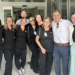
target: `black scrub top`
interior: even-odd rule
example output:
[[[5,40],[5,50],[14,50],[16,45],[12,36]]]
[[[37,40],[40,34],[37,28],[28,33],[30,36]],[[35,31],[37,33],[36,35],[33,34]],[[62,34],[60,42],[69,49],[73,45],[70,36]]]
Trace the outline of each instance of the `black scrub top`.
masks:
[[[42,27],[43,24],[40,25],[36,24],[36,28],[39,29],[41,27]]]
[[[29,43],[29,47],[31,45],[37,45],[35,41],[36,33],[37,32],[37,28],[36,26],[34,30],[31,25],[32,24],[28,25],[27,26],[27,35],[28,41],[27,42]]]
[[[15,37],[14,39],[15,35],[15,29],[12,28],[10,31],[9,27],[6,31],[6,29],[3,29],[3,36],[4,38],[3,49],[7,50],[11,50],[15,48]]]
[[[52,52],[53,50],[53,32],[51,27],[47,32],[44,28],[45,27],[41,27],[40,29],[39,27],[37,34],[40,38],[40,42],[44,49],[45,47],[46,51],[47,52]]]
[[[27,35],[26,27],[24,31],[21,30],[21,26],[19,25],[16,29],[16,42],[15,40],[16,44],[16,48],[21,49],[26,49],[26,33]]]
[[[3,28],[1,26],[0,31],[0,48],[2,45],[2,40],[3,32]]]

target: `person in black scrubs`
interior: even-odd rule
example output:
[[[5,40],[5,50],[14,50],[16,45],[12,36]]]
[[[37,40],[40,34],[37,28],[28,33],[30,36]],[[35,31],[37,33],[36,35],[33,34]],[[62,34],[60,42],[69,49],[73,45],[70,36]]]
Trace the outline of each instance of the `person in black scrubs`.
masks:
[[[40,61],[39,62],[39,75],[50,75],[51,70],[53,61],[53,54],[52,56],[53,52],[53,34],[51,26],[51,22],[50,18],[46,17],[43,22],[43,27],[39,28],[36,36],[36,42],[38,45],[40,49],[39,54],[40,52],[39,57]],[[40,38],[40,42],[39,40]]]
[[[15,45],[14,37],[15,35],[15,29],[16,25],[15,25],[13,20],[12,17],[7,17],[5,23],[4,22],[3,34],[4,40],[3,47],[4,57],[6,61],[5,71],[4,75],[12,75],[12,63],[14,51]]]
[[[30,64],[31,68],[31,70],[32,68],[34,72],[37,73],[38,73],[39,69],[38,63],[39,55],[38,47],[35,41],[36,34],[37,30],[37,28],[35,24],[35,18],[34,17],[30,17],[29,21],[30,23],[30,25],[27,25],[27,29],[28,33],[27,31],[28,37],[27,36],[28,40],[27,42],[30,43],[28,45],[32,53],[31,62],[31,66]]]
[[[15,64],[18,70],[18,74],[21,75],[25,73],[24,67],[26,62],[26,50],[27,52],[26,44],[26,40],[27,32],[25,27],[27,20],[24,18],[22,18],[20,22],[21,22],[21,26],[20,24],[16,29],[16,40],[15,38],[16,42],[15,55]],[[21,61],[20,62],[20,60],[21,60]]]
[[[1,64],[3,51],[2,46],[2,41],[3,29],[1,25],[3,25],[1,23],[1,19],[0,21],[0,71],[1,69]]]
[[[43,23],[43,19],[42,15],[38,13],[38,15],[37,13],[35,17],[36,23],[37,28],[38,28],[42,27]]]

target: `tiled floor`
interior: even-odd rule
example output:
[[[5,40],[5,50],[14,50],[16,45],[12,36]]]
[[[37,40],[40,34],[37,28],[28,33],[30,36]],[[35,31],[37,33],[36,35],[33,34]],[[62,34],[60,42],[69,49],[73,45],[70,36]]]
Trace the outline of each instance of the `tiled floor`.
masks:
[[[30,68],[30,66],[26,63],[25,67],[26,73],[23,75],[38,75],[40,74],[35,74]],[[5,60],[3,56],[2,64],[2,68],[0,72],[0,75],[3,75],[4,74],[5,64]],[[13,62],[13,68],[12,75],[18,75],[17,70],[15,66],[14,61]],[[55,68],[53,63],[51,74],[49,75],[55,75]],[[69,64],[70,66],[70,61]],[[61,75],[63,75],[62,73]]]

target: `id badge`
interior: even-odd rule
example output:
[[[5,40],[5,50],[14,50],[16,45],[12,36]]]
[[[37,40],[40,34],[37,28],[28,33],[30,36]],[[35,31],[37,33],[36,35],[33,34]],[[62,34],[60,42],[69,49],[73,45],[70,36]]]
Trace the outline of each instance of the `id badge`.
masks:
[[[34,31],[34,35],[36,35],[36,31]]]
[[[47,37],[47,33],[45,31],[44,36]]]

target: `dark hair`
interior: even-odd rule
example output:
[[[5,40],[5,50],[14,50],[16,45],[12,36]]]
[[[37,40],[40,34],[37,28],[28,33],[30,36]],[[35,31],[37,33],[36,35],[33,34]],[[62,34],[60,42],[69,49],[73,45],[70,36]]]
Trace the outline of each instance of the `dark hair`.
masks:
[[[43,21],[43,17],[39,12],[37,15],[36,13],[35,19],[36,21],[36,16],[40,15],[41,17],[42,22]]]
[[[75,14],[75,12],[71,14],[71,16]]]
[[[2,24],[1,22],[1,18],[0,20],[0,29]]]

